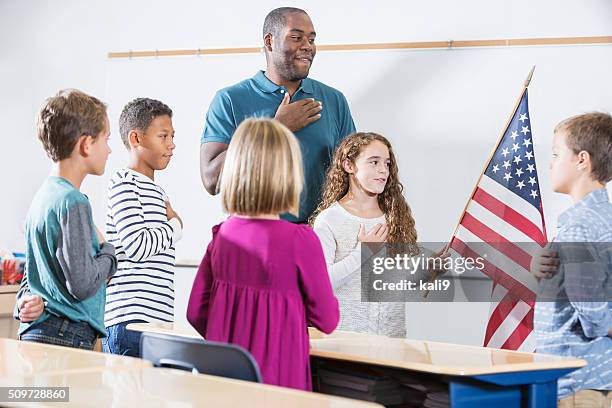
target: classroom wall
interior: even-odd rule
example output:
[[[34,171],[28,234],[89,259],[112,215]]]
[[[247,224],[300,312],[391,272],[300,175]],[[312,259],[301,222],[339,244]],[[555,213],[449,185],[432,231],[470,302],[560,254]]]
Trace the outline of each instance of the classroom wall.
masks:
[[[3,152],[0,162],[1,197],[0,212],[0,248],[11,250],[20,250],[24,248],[23,222],[31,199],[41,181],[49,171],[50,163],[36,138],[34,118],[44,99],[63,88],[71,87],[78,88],[103,98],[105,91],[105,56],[108,45],[107,31],[109,10],[104,1],[14,1],[1,0],[0,5],[0,123],[2,128]]]
[[[285,2],[273,1],[217,3],[213,9],[198,1],[156,1],[0,0],[0,123],[4,130],[5,150],[0,162],[2,197],[0,201],[0,248],[23,249],[22,225],[30,199],[51,166],[35,138],[34,115],[44,99],[62,88],[76,87],[110,102],[111,95],[116,95],[117,64],[105,58],[108,51],[259,46],[261,24],[267,11],[282,4],[306,8],[314,21],[319,44],[610,35],[612,27],[612,3],[606,0],[564,1],[438,1],[425,2],[385,1]],[[443,143],[452,143],[455,134],[481,152],[489,148],[470,136],[470,128],[487,129],[495,139],[533,61],[542,58],[549,64],[537,69],[531,96],[532,114],[536,101],[553,99],[555,103],[538,104],[539,122],[533,122],[534,132],[541,139],[536,146],[549,232],[554,232],[554,219],[569,203],[567,199],[546,191],[549,143],[546,138],[556,121],[575,113],[595,109],[612,111],[610,72],[612,61],[611,46],[531,48],[523,51],[496,49],[486,55],[478,51],[453,51],[447,55],[425,51],[398,53],[392,65],[378,66],[373,62],[345,56],[350,65],[333,63],[343,56],[319,53],[311,74],[346,93],[358,126],[390,134],[397,152],[410,152],[417,143],[422,151],[435,151]],[[482,340],[482,325],[488,308],[486,304],[408,305],[410,337],[477,344]],[[184,164],[197,161],[199,133],[197,122],[201,122],[212,94],[202,94],[200,99],[188,100],[189,108],[176,113],[178,151],[172,166],[188,173],[183,180],[167,180],[169,192],[191,189],[190,201],[175,202],[175,207],[202,206],[202,210],[220,214],[217,198],[211,198],[200,188],[197,170]],[[445,240],[461,209],[446,208],[442,201],[430,197],[446,185],[427,183],[423,174],[411,172],[423,163],[423,157],[403,153],[402,175],[422,239]],[[396,80],[398,91],[413,98],[414,111],[393,112],[385,123],[373,122],[370,112],[372,98],[381,98],[375,83]],[[104,225],[106,177],[89,178],[82,187],[91,199],[97,224]],[[193,247],[207,242],[211,225],[197,225],[186,231],[187,240],[176,248],[179,256],[192,257]],[[109,106],[114,150],[108,169],[119,167],[127,157],[119,142],[116,124],[122,101]],[[444,89],[457,82],[457,75],[465,77],[463,106],[444,105]],[[369,85],[360,87],[342,79],[360,65],[371,63],[373,76],[365,79]],[[488,65],[494,66],[500,82],[480,84],[467,76],[477,58],[477,69],[491,77]],[[467,125],[439,118],[456,118],[465,107],[481,107],[480,118]],[[412,120],[420,131],[413,135],[398,135],[394,124],[404,119]],[[159,83],[151,82],[152,94],[182,72],[160,69]],[[421,98],[432,98],[431,93],[439,93],[439,103],[419,105]],[[200,80],[214,82],[218,75],[207,71]],[[446,124],[429,133],[424,131],[433,122]],[[484,159],[475,154],[474,168],[480,168]],[[463,177],[476,180],[477,175],[467,170]],[[130,95],[130,87],[124,87],[120,95]],[[491,62],[506,58],[508,65]],[[232,66],[239,81],[239,67]],[[186,105],[185,99],[173,104]]]

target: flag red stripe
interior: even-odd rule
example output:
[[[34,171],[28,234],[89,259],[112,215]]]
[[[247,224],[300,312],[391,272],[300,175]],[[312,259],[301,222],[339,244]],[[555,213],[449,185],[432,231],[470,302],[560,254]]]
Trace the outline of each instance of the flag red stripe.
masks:
[[[473,199],[489,211],[510,224],[519,230],[542,246],[546,245],[546,240],[541,229],[528,219],[516,211],[488,193],[479,186],[474,194]]]
[[[462,221],[461,224],[485,242],[499,251],[528,271],[530,270],[531,256],[527,253],[490,228],[485,225],[469,213],[466,212]]]
[[[517,350],[521,346],[524,341],[533,330],[533,326],[534,308],[530,307],[529,311],[524,317],[513,332],[507,339],[505,343],[500,348],[505,349]]]
[[[511,292],[507,292],[503,299],[497,304],[495,308],[488,321],[485,334],[484,344],[485,348],[489,343],[493,335],[509,314],[518,302],[518,299],[511,295]]]
[[[535,301],[535,296],[534,292],[510,275],[498,268],[490,262],[483,258],[482,261],[484,267],[481,271],[492,279],[493,281],[498,283],[505,287],[514,296],[528,303]],[[450,247],[463,256],[474,258],[480,257],[480,255],[473,250],[465,243],[455,236],[452,240]]]

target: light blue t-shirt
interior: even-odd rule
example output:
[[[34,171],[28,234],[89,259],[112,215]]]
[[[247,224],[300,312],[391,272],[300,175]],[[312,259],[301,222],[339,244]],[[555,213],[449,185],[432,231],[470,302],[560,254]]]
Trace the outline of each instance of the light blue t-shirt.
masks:
[[[325,178],[325,174],[337,145],[343,138],[356,130],[346,98],[341,92],[313,79],[305,78],[289,102],[310,98],[322,102],[321,118],[295,133],[300,145],[303,158],[305,181],[300,203],[300,216],[296,218],[287,214],[282,218],[296,222],[306,222],[319,203],[321,191]],[[200,143],[217,142],[229,144],[235,130],[243,120],[253,117],[274,117],[287,89],[275,84],[266,77],[262,70],[253,77],[218,91],[212,101],[208,111]]]

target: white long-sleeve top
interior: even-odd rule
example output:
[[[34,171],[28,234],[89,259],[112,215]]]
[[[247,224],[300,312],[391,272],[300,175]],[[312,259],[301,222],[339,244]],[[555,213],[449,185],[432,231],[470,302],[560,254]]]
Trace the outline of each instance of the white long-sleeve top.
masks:
[[[109,327],[119,323],[140,320],[148,322],[172,322],[174,317],[174,281],[175,245],[182,235],[182,227],[177,218],[167,219],[166,203],[167,197],[163,189],[148,177],[130,169],[122,169],[114,173],[109,183],[108,194],[109,199],[106,226],[108,241],[115,246],[118,263],[117,272],[109,282],[106,294],[105,326]]]
[[[405,323],[405,304],[398,302],[361,302],[361,246],[358,240],[360,224],[368,231],[377,224],[386,222],[384,216],[373,218],[364,218],[353,215],[336,202],[318,215],[314,223],[314,229],[321,242],[332,286],[340,304],[340,310],[341,316],[338,328],[342,330],[370,333],[396,337],[405,337],[406,332]]]

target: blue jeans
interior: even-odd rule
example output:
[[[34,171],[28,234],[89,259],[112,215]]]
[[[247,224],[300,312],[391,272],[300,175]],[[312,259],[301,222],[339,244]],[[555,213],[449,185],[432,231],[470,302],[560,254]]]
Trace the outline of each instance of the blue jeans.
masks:
[[[43,322],[30,327],[27,331],[20,335],[20,340],[25,341],[36,342],[90,350],[93,350],[98,334],[88,323],[72,321],[66,318],[53,315],[49,315],[49,317]]]
[[[136,357],[140,357],[140,343],[141,333],[125,329],[129,323],[142,323],[145,321],[139,320],[134,320],[132,321],[119,323],[113,326],[107,327],[107,337],[102,338],[102,348],[103,352],[108,353]]]

